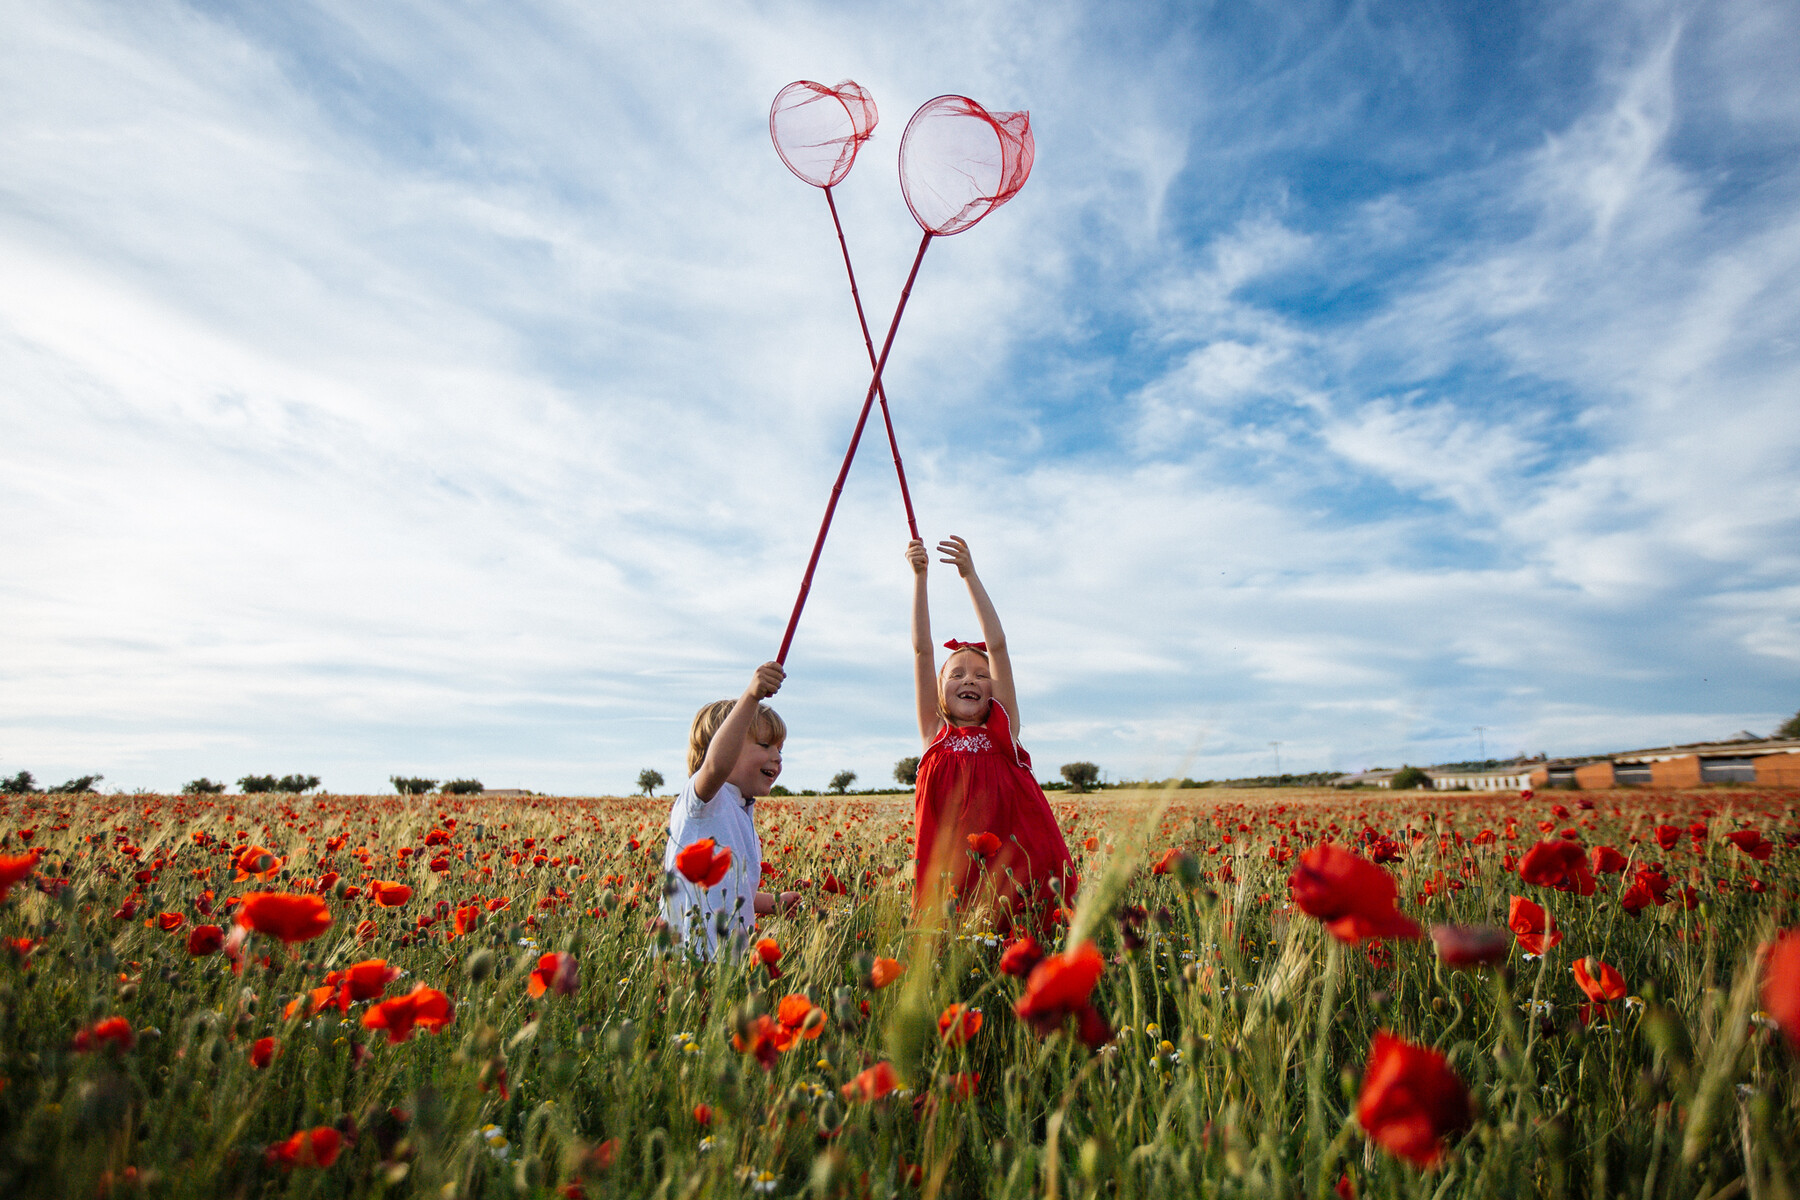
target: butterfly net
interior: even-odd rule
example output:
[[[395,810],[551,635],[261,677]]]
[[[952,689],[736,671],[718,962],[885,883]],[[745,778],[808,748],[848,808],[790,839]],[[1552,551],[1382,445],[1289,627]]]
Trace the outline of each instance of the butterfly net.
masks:
[[[850,170],[859,147],[870,137],[879,117],[875,104],[867,90],[849,79],[831,87],[810,81],[797,81],[780,90],[770,109],[770,132],[774,145],[785,164],[796,176],[815,187],[828,188],[840,183]]]
[[[899,153],[900,180],[905,201],[923,231],[940,236],[963,232],[1016,194],[1024,186],[1032,166],[1035,148],[1028,112],[991,113],[967,97],[946,94],[927,102],[913,115],[904,132]]]

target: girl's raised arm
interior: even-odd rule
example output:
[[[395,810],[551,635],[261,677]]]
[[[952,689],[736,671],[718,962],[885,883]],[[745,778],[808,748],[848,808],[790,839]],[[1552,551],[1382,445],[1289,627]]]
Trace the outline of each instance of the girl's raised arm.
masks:
[[[943,719],[939,711],[934,647],[930,627],[927,587],[928,554],[922,541],[914,540],[907,546],[907,556],[914,572],[914,590],[912,610],[912,629],[916,701],[919,727],[923,742],[928,748],[939,731]]]
[[[954,535],[938,545],[943,561],[954,563],[968,587],[988,654],[993,698],[1003,706],[1011,723],[1014,740],[1018,738],[1022,720],[1018,711],[1015,685],[1003,629],[994,606],[976,572],[968,546],[964,539]]]

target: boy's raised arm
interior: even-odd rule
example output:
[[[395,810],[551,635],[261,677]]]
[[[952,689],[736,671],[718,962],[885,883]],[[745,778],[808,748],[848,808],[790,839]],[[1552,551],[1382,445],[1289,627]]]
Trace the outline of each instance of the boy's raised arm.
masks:
[[[919,728],[923,742],[929,746],[942,724],[938,706],[935,653],[931,635],[927,587],[928,553],[922,541],[915,539],[907,545],[907,558],[914,572],[914,586],[912,610],[912,631],[916,702]]]
[[[696,796],[703,802],[710,802],[729,777],[736,764],[759,703],[778,691],[785,677],[781,663],[770,661],[756,668],[751,681],[713,737],[700,767],[692,777]]]

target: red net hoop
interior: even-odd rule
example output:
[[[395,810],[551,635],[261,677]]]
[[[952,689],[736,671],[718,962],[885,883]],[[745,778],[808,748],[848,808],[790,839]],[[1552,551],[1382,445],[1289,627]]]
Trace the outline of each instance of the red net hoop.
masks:
[[[847,79],[833,87],[803,80],[789,84],[778,93],[770,109],[770,136],[785,165],[799,178],[815,187],[828,188],[837,185],[849,173],[859,147],[870,137],[878,121],[877,107],[867,90]]]
[[[991,113],[966,96],[944,95],[927,102],[910,118],[899,149],[900,180],[906,203],[921,228],[931,235],[946,236],[967,230],[1022,189],[1031,171],[1035,150],[1028,112]]]

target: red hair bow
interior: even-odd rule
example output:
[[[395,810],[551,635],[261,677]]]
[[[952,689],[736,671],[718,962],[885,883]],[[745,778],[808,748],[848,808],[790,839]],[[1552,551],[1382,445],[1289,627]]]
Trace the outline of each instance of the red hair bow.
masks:
[[[953,652],[963,649],[973,649],[984,653],[988,650],[985,641],[973,642],[950,639],[943,644],[944,648]]]

